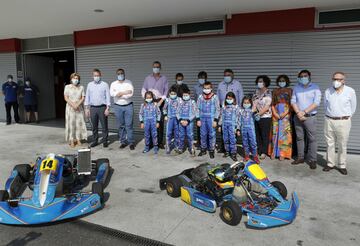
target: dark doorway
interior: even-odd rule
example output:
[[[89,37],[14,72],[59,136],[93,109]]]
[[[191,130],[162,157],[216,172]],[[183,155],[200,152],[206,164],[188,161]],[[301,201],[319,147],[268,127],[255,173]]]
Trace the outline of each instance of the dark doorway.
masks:
[[[63,95],[65,85],[69,83],[71,73],[75,72],[74,59],[74,51],[62,51],[60,52],[51,52],[31,54],[26,54],[24,58],[25,66],[25,74],[39,87],[40,93],[38,100],[39,112],[39,116],[40,120],[57,119],[61,119],[65,118],[65,108],[66,104]]]

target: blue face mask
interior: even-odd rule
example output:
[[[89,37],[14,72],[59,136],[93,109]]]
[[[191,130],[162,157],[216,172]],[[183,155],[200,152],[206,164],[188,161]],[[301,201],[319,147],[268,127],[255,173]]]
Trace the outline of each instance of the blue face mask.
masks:
[[[156,67],[153,67],[153,73],[156,74],[160,73],[160,68]]]
[[[183,98],[184,101],[186,101],[190,100],[190,96],[188,95],[184,95]]]
[[[232,77],[230,76],[225,76],[224,79],[225,83],[230,83],[232,81]]]
[[[94,76],[94,80],[96,83],[100,82],[101,78],[100,76]]]
[[[298,82],[303,85],[307,85],[309,82],[310,81],[308,77],[300,77],[302,78],[298,78]]]
[[[144,100],[148,103],[150,103],[154,100],[151,98],[147,98]]]
[[[175,94],[170,94],[170,98],[174,100],[175,99],[177,98],[177,95]]]
[[[201,78],[199,79],[198,80],[199,84],[202,85],[205,83],[205,79]]]
[[[117,77],[119,81],[123,81],[125,78],[124,74],[119,74]]]
[[[247,103],[244,103],[243,106],[244,109],[248,109],[251,108],[251,104]]]
[[[226,103],[229,105],[232,105],[234,101],[233,99],[226,99]]]

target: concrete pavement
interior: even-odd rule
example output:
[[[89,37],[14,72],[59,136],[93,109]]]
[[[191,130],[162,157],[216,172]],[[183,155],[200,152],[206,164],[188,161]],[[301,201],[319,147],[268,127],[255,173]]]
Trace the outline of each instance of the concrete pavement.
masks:
[[[348,167],[349,175],[345,176],[334,170],[329,173],[324,173],[319,166],[316,170],[310,170],[307,165],[291,166],[289,161],[277,161],[265,160],[262,165],[271,180],[280,180],[286,185],[289,192],[297,191],[300,201],[299,214],[293,224],[287,226],[265,230],[257,230],[245,228],[246,215],[240,225],[233,227],[224,224],[219,217],[218,212],[214,214],[209,214],[188,206],[179,199],[174,199],[168,196],[165,191],[160,191],[158,185],[158,179],[176,174],[187,168],[209,161],[208,157],[192,157],[187,153],[177,156],[168,156],[162,151],[156,156],[151,152],[142,155],[143,142],[139,143],[135,151],[131,151],[127,148],[120,151],[118,142],[113,142],[106,150],[101,145],[92,150],[92,159],[105,157],[110,159],[111,164],[115,171],[109,186],[106,191],[110,193],[110,197],[104,209],[82,219],[87,221],[145,237],[176,245],[310,245],[360,245],[360,239],[360,191],[360,156],[349,155]],[[64,129],[48,124],[48,126],[32,125],[13,125],[7,126],[0,122],[0,141],[1,145],[0,158],[0,189],[3,189],[7,177],[15,164],[20,163],[27,163],[35,160],[36,154],[43,154],[51,152],[60,153],[74,153],[77,149],[72,149],[64,142]],[[222,158],[219,153],[213,162],[224,163],[232,160]],[[320,164],[324,164],[323,153],[319,153]]]

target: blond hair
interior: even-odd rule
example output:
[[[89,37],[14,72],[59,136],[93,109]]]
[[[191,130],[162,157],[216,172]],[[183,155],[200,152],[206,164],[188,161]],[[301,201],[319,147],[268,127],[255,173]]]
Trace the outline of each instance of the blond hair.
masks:
[[[77,73],[73,73],[70,75],[70,79],[71,81],[74,77],[78,77],[79,81],[80,79],[80,75]]]

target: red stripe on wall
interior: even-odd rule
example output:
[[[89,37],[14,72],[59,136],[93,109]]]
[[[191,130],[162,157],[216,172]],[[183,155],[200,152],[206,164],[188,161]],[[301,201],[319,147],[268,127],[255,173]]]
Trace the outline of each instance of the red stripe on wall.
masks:
[[[316,8],[303,8],[301,9],[296,9],[273,11],[253,13],[236,14],[232,15],[232,18],[226,21],[226,34],[230,35],[243,34],[282,32],[313,30],[315,23]]]
[[[125,26],[118,26],[120,27],[115,27],[96,29],[80,31],[75,31],[74,34],[74,43],[75,47],[93,45],[109,44],[125,42],[129,41],[130,36],[129,27]]]
[[[18,39],[13,38],[11,39],[6,39],[0,40],[0,51],[1,53],[10,52],[20,52],[21,50],[21,41]]]

